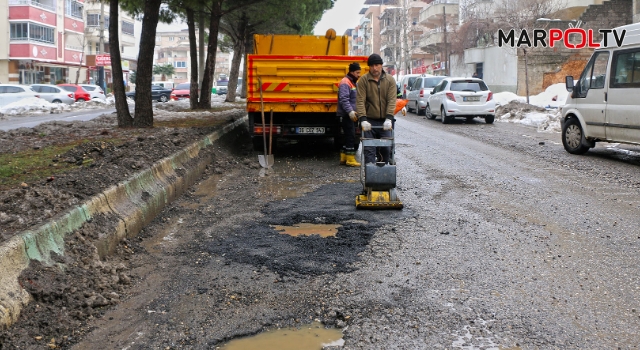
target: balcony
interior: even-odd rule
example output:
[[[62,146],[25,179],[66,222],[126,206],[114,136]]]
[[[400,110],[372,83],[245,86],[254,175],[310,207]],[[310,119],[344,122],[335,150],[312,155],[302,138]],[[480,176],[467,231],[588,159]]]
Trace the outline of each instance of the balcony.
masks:
[[[443,25],[443,7],[446,14],[446,19],[447,23],[458,23],[459,9],[458,0],[436,0],[430,4],[430,5],[420,12],[419,21],[420,24],[429,28],[434,28]]]
[[[429,32],[428,32],[421,37],[420,43],[420,47],[423,51],[430,52],[437,52],[441,51],[442,46],[444,42],[444,32],[439,30],[434,30]]]
[[[19,5],[32,6],[37,7],[51,12],[56,13],[56,5],[55,1],[49,0],[9,0],[8,4],[11,6],[14,5],[21,6]]]

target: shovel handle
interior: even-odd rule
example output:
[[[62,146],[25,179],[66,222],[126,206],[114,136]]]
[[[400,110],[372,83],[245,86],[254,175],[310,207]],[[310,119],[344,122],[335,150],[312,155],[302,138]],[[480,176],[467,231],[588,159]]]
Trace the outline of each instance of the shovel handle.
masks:
[[[273,154],[272,153],[272,135],[273,127],[272,129],[273,123],[273,109],[271,109],[270,114],[270,123],[269,142],[269,155]]]
[[[260,77],[258,77],[258,81],[260,90],[260,95],[261,111],[262,123],[263,143],[263,150],[266,156],[267,149],[266,146],[266,129],[264,112],[263,93],[262,86],[262,82]]]

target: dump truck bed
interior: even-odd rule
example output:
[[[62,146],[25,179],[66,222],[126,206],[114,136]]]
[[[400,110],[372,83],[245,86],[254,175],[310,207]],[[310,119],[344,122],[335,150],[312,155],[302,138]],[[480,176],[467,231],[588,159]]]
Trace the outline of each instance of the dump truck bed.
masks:
[[[337,104],[337,93],[339,83],[348,72],[348,65],[353,62],[357,62],[366,67],[367,56],[309,56],[287,55],[248,55],[248,77],[247,110],[251,112],[260,112],[260,87],[262,87],[263,100],[266,111],[283,112],[336,112]]]

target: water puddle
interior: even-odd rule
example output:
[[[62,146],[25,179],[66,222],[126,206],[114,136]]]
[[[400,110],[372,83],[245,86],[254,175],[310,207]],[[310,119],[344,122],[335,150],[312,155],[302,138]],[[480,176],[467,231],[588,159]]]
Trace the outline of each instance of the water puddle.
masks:
[[[283,234],[294,236],[301,236],[318,235],[324,238],[331,237],[335,237],[337,233],[339,227],[343,225],[335,224],[321,224],[301,223],[291,226],[271,225],[275,230]]]
[[[342,338],[342,332],[338,329],[327,329],[320,323],[317,322],[310,325],[307,325],[300,328],[287,328],[264,332],[254,336],[233,340],[220,348],[223,350],[320,350],[325,346],[341,346],[345,344]]]
[[[193,195],[199,198],[193,201],[188,201],[191,203],[186,203],[182,206],[191,209],[197,209],[204,203],[209,203],[213,197],[217,195],[217,186],[221,180],[221,176],[217,175],[212,175],[194,186],[193,187],[195,191]]]

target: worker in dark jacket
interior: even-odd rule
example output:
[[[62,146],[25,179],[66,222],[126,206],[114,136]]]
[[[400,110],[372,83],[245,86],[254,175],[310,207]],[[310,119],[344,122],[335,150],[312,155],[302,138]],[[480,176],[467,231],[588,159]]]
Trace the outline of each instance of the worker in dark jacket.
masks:
[[[341,150],[340,157],[340,164],[350,166],[359,167],[360,165],[355,158],[355,124],[358,120],[355,110],[356,108],[356,83],[361,73],[361,68],[359,63],[354,62],[349,65],[349,73],[339,82],[338,99],[337,116],[341,117],[344,137],[344,144]]]
[[[394,78],[382,69],[383,60],[379,55],[374,53],[369,56],[368,60],[369,72],[361,77],[358,81],[357,86],[356,111],[360,123],[364,138],[388,138],[392,137],[392,132],[397,95],[397,86]],[[365,163],[376,163],[376,147],[365,147],[364,152]],[[380,158],[383,162],[388,163],[390,154],[390,147],[378,147]],[[382,128],[372,128],[372,126],[377,127]]]

